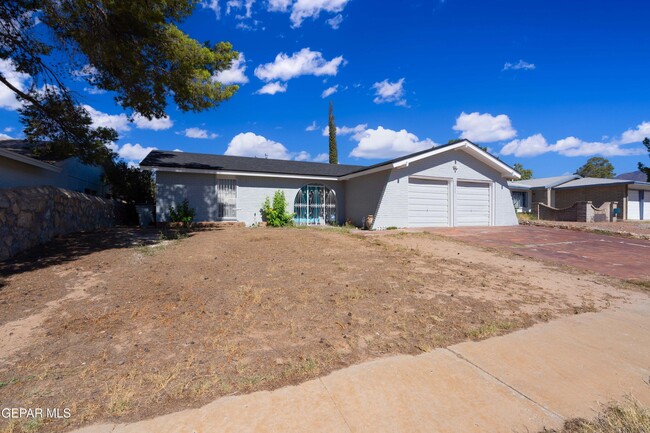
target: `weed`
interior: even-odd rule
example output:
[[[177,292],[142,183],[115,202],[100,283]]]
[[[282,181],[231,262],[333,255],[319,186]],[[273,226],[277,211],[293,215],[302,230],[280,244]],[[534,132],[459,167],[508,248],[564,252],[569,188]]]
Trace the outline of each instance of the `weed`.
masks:
[[[399,229],[395,226],[390,226],[385,228],[387,229],[385,230],[395,230]]]
[[[541,433],[641,433],[650,432],[650,410],[646,407],[642,406],[637,400],[632,397],[627,397],[625,403],[611,403],[603,408],[596,419],[590,421],[582,418],[575,418],[566,421],[563,427],[559,430],[554,429],[550,430],[545,428]]]
[[[24,428],[25,431],[30,432],[36,432],[41,428],[44,423],[43,419],[41,418],[34,418],[36,419],[31,419],[25,423]]]
[[[498,335],[504,331],[512,329],[514,325],[512,323],[503,321],[494,321],[485,323],[478,327],[470,330],[466,332],[466,336],[471,339],[476,340],[487,338],[493,336]]]

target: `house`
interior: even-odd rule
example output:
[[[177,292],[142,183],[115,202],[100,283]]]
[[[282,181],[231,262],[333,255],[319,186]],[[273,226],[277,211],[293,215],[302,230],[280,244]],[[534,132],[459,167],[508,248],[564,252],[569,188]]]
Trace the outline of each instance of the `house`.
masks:
[[[586,178],[576,175],[568,175],[552,177],[508,182],[512,192],[513,202],[518,212],[531,212],[533,203],[541,203],[558,209],[567,208],[578,202],[592,202],[593,206],[597,208],[608,202],[617,202],[624,218],[632,220],[650,219],[650,183],[621,179]]]
[[[69,158],[58,161],[44,160],[34,153],[34,146],[25,140],[0,140],[0,188],[30,187],[37,186],[53,186],[84,193],[101,196],[106,194],[106,187],[103,181],[104,172],[102,167],[84,164],[77,158]]]
[[[272,196],[276,190],[282,190],[291,204],[297,224],[351,223],[360,227],[368,214],[374,217],[373,228],[402,227],[501,226],[518,224],[506,180],[520,178],[515,170],[467,140],[425,150],[371,166],[343,165],[154,150],[139,164],[142,168],[156,171],[156,209],[158,222],[168,221],[170,207],[178,205],[186,198],[195,209],[197,221],[239,221],[251,226],[262,221],[260,210],[265,199]]]

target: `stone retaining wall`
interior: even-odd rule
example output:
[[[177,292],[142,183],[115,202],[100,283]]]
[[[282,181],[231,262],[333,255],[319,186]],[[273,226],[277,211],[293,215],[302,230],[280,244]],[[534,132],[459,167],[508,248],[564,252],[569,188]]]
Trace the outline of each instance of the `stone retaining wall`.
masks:
[[[10,257],[19,252],[51,240],[56,236],[71,233],[109,227],[115,224],[116,205],[114,201],[50,186],[20,188],[0,189],[0,261]]]

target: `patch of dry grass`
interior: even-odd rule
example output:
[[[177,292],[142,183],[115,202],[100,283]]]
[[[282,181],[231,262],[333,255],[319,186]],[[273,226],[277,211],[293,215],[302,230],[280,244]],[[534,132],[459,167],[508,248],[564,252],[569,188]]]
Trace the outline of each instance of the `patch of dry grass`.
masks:
[[[636,399],[629,397],[622,403],[612,403],[603,408],[595,420],[589,420],[577,418],[566,421],[561,430],[552,430],[544,429],[541,433],[646,433],[650,432],[650,410],[646,407],[642,406]]]

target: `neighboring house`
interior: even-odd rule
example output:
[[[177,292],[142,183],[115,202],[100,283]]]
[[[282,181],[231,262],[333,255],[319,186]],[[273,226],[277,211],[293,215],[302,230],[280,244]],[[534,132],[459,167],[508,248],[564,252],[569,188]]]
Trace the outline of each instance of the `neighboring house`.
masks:
[[[103,168],[99,166],[93,166],[82,163],[78,158],[69,158],[59,161],[43,160],[33,153],[33,145],[24,140],[0,140],[0,188],[27,187],[47,185],[104,197],[107,191],[103,181]]]
[[[360,227],[368,214],[374,216],[374,228],[401,227],[427,227],[511,225],[517,224],[507,180],[519,178],[515,170],[467,140],[426,150],[367,167],[358,166],[165,151],[152,151],[139,165],[144,169],[155,170],[157,193],[157,222],[168,222],[170,206],[177,206],[185,197],[196,210],[198,221],[240,221],[250,225],[261,221],[261,205],[278,190],[284,191],[298,224],[351,223]]]
[[[556,208],[568,208],[577,202],[590,201],[597,208],[608,202],[617,202],[624,218],[632,220],[650,220],[650,183],[631,180],[618,179],[584,178],[577,175],[567,175],[554,177],[508,182],[513,195],[513,202],[518,212],[531,212],[533,203],[541,203]]]

